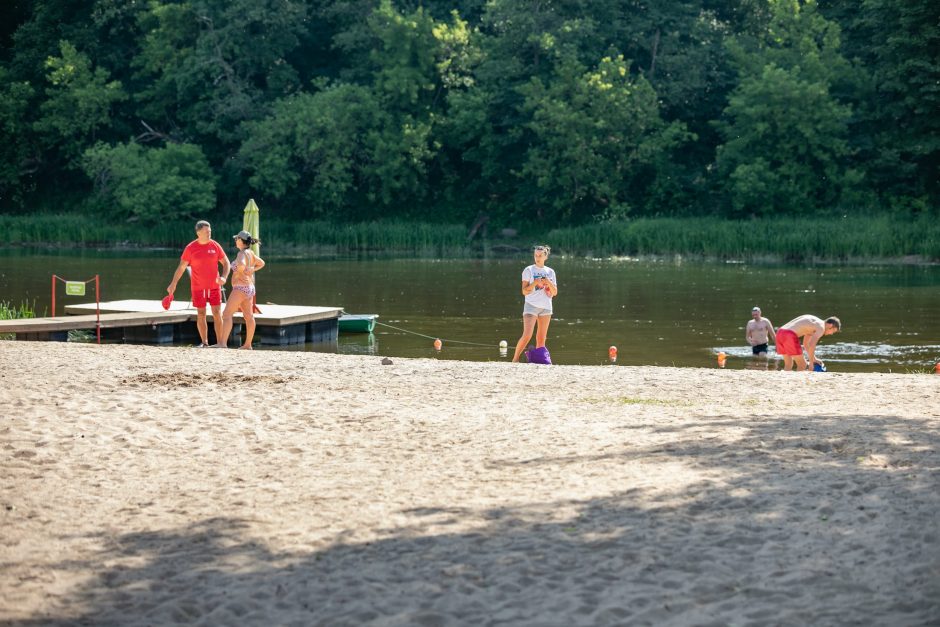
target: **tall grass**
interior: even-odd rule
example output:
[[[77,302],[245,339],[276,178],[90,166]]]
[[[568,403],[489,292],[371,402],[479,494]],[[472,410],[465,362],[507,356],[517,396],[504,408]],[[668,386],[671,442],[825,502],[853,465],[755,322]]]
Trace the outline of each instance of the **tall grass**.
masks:
[[[716,218],[678,218],[641,219],[617,223],[554,229],[545,238],[560,251],[570,254],[597,255],[641,255],[688,254],[722,258],[749,258],[774,256],[789,260],[820,258],[836,260],[897,258],[913,256],[928,260],[940,260],[940,221],[924,219],[917,220],[881,216],[872,218],[844,219],[832,218],[804,219],[782,218],[742,221],[733,221]]]
[[[0,320],[6,320],[30,318],[35,318],[35,304],[31,305],[25,301],[21,302],[18,306],[6,301],[0,301]],[[0,340],[11,340],[15,339],[15,333],[0,333]]]
[[[266,219],[262,216],[260,227],[263,244],[280,249],[318,249],[334,253],[373,252],[425,255],[470,255],[474,251],[467,241],[467,229],[460,225],[397,222],[393,221],[349,224],[335,224],[323,221],[291,221],[280,219]],[[123,222],[101,222],[89,216],[40,214],[29,216],[0,216],[0,229],[10,242],[26,244],[52,244],[70,246],[106,246],[179,247],[194,238],[193,224],[174,222],[149,226]],[[241,220],[213,221],[213,237],[221,242],[242,229]]]
[[[340,253],[359,252],[399,252],[423,255],[469,255],[474,251],[467,240],[467,229],[459,225],[434,225],[425,223],[377,222],[350,224],[334,224],[320,221],[291,223],[278,221],[267,224],[261,221],[262,239],[266,244],[282,248],[291,247],[302,249],[328,248]]]
[[[556,229],[538,235],[560,253],[593,256],[686,254],[718,258],[751,258],[774,257],[786,260],[821,259],[840,260],[914,257],[927,260],[940,260],[940,221],[927,218],[914,219],[892,216],[846,218],[776,218],[740,221],[711,218],[650,218]],[[373,253],[424,256],[470,256],[482,254],[494,242],[467,241],[467,228],[463,225],[418,223],[392,221],[339,224],[322,221],[294,221],[261,217],[261,238],[268,250],[310,252],[321,254]],[[0,229],[10,243],[116,247],[127,246],[179,248],[193,237],[192,224],[173,222],[153,226],[98,221],[93,217],[70,214],[56,215],[41,214],[28,216],[0,216]],[[234,220],[213,221],[214,237],[222,242],[242,228],[238,215]],[[514,241],[499,241],[510,248],[530,245],[533,234],[522,234]]]
[[[29,318],[35,318],[35,305],[24,301],[18,305],[14,305],[10,302],[6,301],[0,301],[0,320],[24,319]]]

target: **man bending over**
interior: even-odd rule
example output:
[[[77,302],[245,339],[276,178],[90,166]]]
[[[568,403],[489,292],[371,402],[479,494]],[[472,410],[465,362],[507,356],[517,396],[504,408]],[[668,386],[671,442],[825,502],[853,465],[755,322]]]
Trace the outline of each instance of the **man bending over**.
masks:
[[[803,352],[805,348],[809,364],[823,363],[815,358],[815,350],[819,340],[824,336],[840,332],[841,324],[839,318],[833,316],[828,318],[824,321],[816,316],[806,314],[798,317],[779,327],[776,334],[776,352],[784,357],[784,370],[790,370],[795,360],[797,371],[807,370],[807,362],[804,358]],[[803,338],[803,347],[800,346],[800,338]]]

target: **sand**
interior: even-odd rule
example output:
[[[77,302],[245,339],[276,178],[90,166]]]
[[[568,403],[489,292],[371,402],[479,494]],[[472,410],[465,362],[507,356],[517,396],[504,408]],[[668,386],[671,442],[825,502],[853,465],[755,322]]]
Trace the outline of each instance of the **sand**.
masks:
[[[0,357],[0,624],[507,625],[926,625],[940,622],[940,375],[823,374],[664,368],[543,366],[400,359],[308,353],[1,341]]]

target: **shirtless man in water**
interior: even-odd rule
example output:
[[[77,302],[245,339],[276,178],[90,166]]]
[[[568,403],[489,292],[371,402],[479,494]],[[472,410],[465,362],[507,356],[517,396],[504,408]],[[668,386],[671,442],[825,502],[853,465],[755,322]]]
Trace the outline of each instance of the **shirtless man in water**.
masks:
[[[798,371],[807,370],[807,363],[803,356],[803,348],[806,352],[809,364],[823,363],[815,358],[815,351],[818,341],[824,336],[836,333],[841,330],[841,322],[838,317],[831,316],[824,321],[816,316],[806,314],[798,317],[779,327],[776,334],[776,353],[784,357],[784,370],[790,370],[795,360]],[[803,347],[800,346],[799,338],[803,338]]]
[[[752,318],[746,325],[746,339],[751,346],[753,354],[766,357],[768,350],[768,340],[772,340],[776,342],[773,326],[769,319],[762,316],[761,308],[756,306],[752,308]]]

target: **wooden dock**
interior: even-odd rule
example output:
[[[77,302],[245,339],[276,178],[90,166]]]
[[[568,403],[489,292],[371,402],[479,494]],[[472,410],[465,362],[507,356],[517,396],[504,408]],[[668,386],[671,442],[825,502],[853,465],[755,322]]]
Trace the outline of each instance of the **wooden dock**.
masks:
[[[0,333],[16,333],[16,339],[29,341],[42,340],[67,341],[68,330],[95,330],[99,324],[98,315],[83,315],[24,319],[0,320]],[[189,320],[190,316],[187,312],[178,312],[162,311],[158,313],[109,313],[100,315],[100,329],[105,330],[180,324]]]
[[[133,343],[162,343],[198,341],[196,322],[198,312],[186,301],[174,301],[167,312],[158,300],[123,300],[100,303],[102,338]],[[256,336],[262,344],[274,345],[301,344],[307,342],[336,342],[341,307],[329,307],[259,304],[260,313],[255,314]],[[96,330],[97,324],[94,303],[67,305],[65,317],[24,319],[0,321],[0,333],[15,333],[17,340],[42,340],[67,341],[68,330]],[[239,335],[243,320],[240,313],[235,315],[234,337]],[[215,340],[211,308],[206,312],[209,320],[210,342]]]

